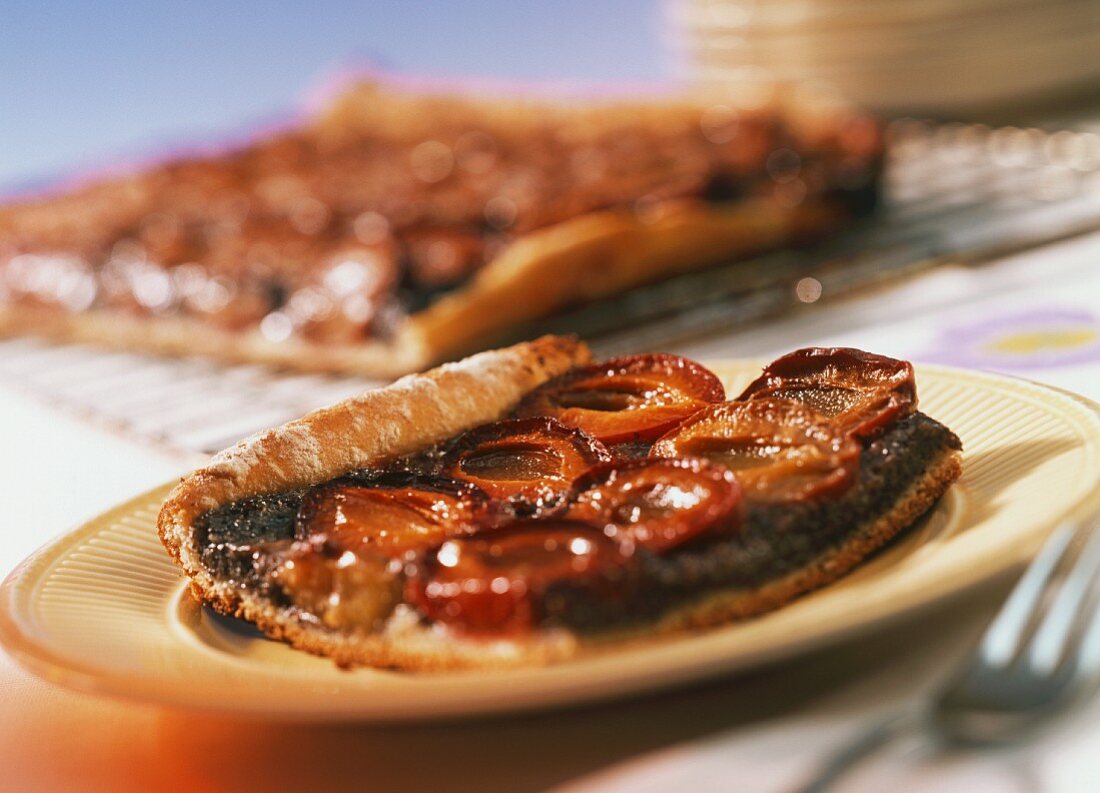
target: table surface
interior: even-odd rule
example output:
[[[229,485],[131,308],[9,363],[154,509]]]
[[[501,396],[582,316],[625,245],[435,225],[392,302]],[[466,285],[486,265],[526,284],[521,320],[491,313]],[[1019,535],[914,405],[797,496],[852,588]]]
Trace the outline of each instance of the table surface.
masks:
[[[400,726],[308,725],[230,719],[106,700],[60,689],[29,675],[0,654],[0,765],[6,790],[235,790],[270,789],[484,790],[659,791],[672,789],[780,791],[806,775],[825,753],[874,717],[930,688],[975,639],[1012,582],[1002,580],[872,635],[739,677],[624,702],[510,718]],[[683,344],[676,351],[698,358],[769,356],[809,344],[860,346],[913,360],[997,370],[1051,383],[1100,400],[1100,234],[1072,240],[980,267],[943,267],[887,289],[813,306],[755,330]],[[184,472],[195,459],[146,447],[40,404],[9,385],[0,387],[0,434],[6,445],[0,464],[6,507],[0,566],[5,573],[40,544],[119,501]],[[933,754],[922,742],[902,742],[848,780],[843,790],[1100,790],[1100,764],[1092,747],[1100,737],[1100,705],[1086,704],[1031,745],[994,753]]]

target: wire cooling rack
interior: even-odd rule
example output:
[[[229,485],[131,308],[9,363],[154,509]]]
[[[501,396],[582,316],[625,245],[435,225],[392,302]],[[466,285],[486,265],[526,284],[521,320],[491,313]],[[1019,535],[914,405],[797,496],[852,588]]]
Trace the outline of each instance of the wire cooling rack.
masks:
[[[10,384],[72,412],[125,433],[182,452],[213,453],[260,429],[272,426],[382,383],[358,378],[292,374],[257,365],[225,365],[198,359],[175,360],[133,353],[106,351],[82,345],[56,345],[37,339],[23,338],[0,341],[0,383]]]
[[[977,266],[1007,254],[1100,229],[1100,123],[1075,123],[1072,129],[1046,130],[901,120],[890,125],[884,205],[879,215],[827,245],[810,250],[788,251],[730,264],[631,291],[613,300],[587,306],[522,329],[517,336],[554,331],[580,333],[603,355],[666,348],[689,338],[728,332],[788,311],[879,286],[945,263]],[[0,341],[0,383],[25,390],[57,406],[146,441],[182,452],[211,453],[255,432],[382,383],[364,378],[286,373],[260,365],[226,365],[204,360],[170,359],[20,338]]]

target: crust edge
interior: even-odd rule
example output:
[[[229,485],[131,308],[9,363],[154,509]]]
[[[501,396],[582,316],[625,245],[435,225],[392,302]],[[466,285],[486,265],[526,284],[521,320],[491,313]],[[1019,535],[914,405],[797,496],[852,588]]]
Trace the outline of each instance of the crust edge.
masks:
[[[184,477],[169,495],[158,514],[157,527],[161,542],[198,587],[215,597],[221,586],[202,571],[193,541],[193,520],[201,513],[234,500],[303,486],[430,445],[471,427],[497,419],[513,407],[524,394],[549,379],[591,358],[587,346],[573,338],[549,336],[498,350],[489,351],[419,374],[407,376],[385,388],[372,390],[244,440],[213,457],[208,464]]]

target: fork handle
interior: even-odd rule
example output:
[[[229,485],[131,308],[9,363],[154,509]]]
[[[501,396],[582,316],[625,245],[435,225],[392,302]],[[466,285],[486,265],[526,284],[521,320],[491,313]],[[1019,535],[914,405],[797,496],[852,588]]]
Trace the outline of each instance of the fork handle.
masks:
[[[795,789],[790,793],[824,793],[832,787],[858,764],[915,727],[919,724],[919,714],[911,709],[892,714],[862,731],[856,737],[833,752],[817,771],[812,779],[804,785]]]

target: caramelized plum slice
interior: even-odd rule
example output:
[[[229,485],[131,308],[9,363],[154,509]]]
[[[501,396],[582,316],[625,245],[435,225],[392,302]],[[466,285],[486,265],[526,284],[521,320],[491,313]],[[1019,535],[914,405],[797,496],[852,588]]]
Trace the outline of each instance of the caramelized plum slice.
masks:
[[[717,531],[734,532],[740,524],[740,487],[731,471],[701,459],[647,459],[608,464],[593,469],[576,481],[567,516],[604,527],[605,534],[619,542],[626,551],[640,545],[657,553],[668,551],[705,533]]]
[[[802,501],[838,494],[850,485],[858,468],[861,446],[832,421],[806,405],[797,402],[771,399],[755,399],[744,402],[731,402],[709,408],[692,417],[656,442],[651,452],[654,457],[698,456],[706,458],[733,471],[747,499],[768,502]]]
[[[541,386],[526,397],[515,412],[520,416],[551,416],[567,426],[580,428],[607,445],[655,438],[688,416],[709,404],[724,401],[723,385],[713,373],[693,361],[674,355],[652,354],[623,357],[575,369]]]
[[[472,536],[450,539],[425,557],[406,585],[406,599],[428,617],[471,633],[515,633],[529,630],[536,624],[538,599],[547,586],[556,581],[594,574],[609,567],[624,565],[628,558],[616,543],[597,528],[581,522],[554,518],[520,520],[497,529],[486,530]]]
[[[392,613],[401,596],[400,564],[360,548],[356,550],[346,549],[322,536],[317,536],[308,541],[297,542],[275,572],[275,578],[286,595],[295,606],[315,616],[329,628],[373,630]]]
[[[538,513],[560,500],[573,480],[591,466],[612,459],[602,444],[580,430],[565,426],[550,418],[534,418],[505,420],[471,430],[447,445],[441,458],[441,472],[447,476],[473,483],[492,497],[509,502],[526,512]]]
[[[299,539],[324,538],[332,547],[357,552],[363,550],[385,557],[397,557],[435,545],[456,534],[472,532],[486,508],[487,497],[471,483],[407,472],[386,472],[366,477],[345,477],[317,487],[306,493],[297,516],[296,535]]]
[[[911,413],[915,408],[917,401],[913,368],[908,362],[877,355],[852,348],[806,348],[781,357],[767,366],[762,375],[745,389],[738,400],[759,399],[783,399],[803,402],[836,422],[848,432],[861,439],[871,437],[888,424]]]

